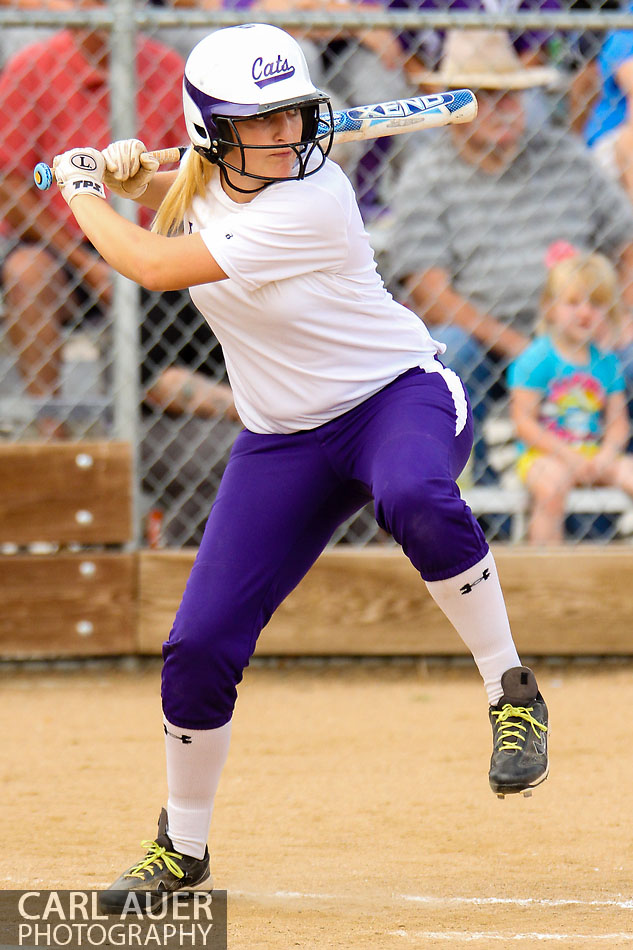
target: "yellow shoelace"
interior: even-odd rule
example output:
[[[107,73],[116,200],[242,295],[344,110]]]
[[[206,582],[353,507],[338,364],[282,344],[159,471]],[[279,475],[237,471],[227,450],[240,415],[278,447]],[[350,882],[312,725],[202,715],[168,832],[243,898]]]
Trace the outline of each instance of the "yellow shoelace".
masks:
[[[542,733],[547,732],[547,727],[532,716],[533,707],[516,707],[506,703],[500,711],[493,710],[492,714],[497,720],[498,737],[497,741],[500,751],[520,750],[522,747],[521,743],[525,742],[528,726],[531,726],[535,735],[540,738],[539,729]]]
[[[130,869],[125,875],[125,877],[137,877],[144,881],[145,877],[145,871],[150,868],[153,873],[152,865],[156,863],[159,869],[163,870],[163,863],[166,868],[178,878],[184,877],[184,873],[181,868],[177,865],[173,859],[182,859],[182,855],[174,852],[170,852],[155,841],[149,841],[145,840],[141,842],[142,847],[148,849],[146,856],[140,863]]]

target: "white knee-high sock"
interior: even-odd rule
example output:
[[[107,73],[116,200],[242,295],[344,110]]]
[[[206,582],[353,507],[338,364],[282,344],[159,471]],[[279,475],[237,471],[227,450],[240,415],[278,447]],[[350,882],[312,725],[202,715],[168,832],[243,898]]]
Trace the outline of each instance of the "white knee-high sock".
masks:
[[[502,696],[501,676],[508,669],[521,665],[512,636],[505,604],[493,556],[489,551],[480,562],[457,576],[441,581],[425,582],[430,594],[471,651],[484,682],[490,704],[495,705]]]
[[[172,725],[164,718],[168,789],[168,833],[176,851],[201,859],[204,855],[209,833],[214,801],[221,774],[229,749],[231,729],[231,721],[221,727],[207,730],[191,730]]]

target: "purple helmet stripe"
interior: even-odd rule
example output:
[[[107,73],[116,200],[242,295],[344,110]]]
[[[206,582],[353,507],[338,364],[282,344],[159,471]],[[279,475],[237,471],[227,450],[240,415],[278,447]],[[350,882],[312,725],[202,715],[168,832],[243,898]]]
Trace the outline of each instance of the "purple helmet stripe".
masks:
[[[240,104],[217,99],[204,93],[191,83],[185,75],[184,80],[185,88],[190,97],[198,107],[207,125],[215,128],[214,116],[220,115],[245,117],[256,114],[260,108],[258,104]]]

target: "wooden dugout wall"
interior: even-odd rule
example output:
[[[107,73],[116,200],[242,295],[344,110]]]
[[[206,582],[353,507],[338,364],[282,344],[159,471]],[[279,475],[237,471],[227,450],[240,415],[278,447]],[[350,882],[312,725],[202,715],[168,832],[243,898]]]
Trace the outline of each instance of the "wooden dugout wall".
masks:
[[[125,442],[0,445],[0,542],[5,553],[0,558],[0,658],[14,658],[158,654],[167,635],[194,557],[195,551],[127,551],[131,536],[131,454]],[[466,655],[466,648],[430,598],[416,571],[399,551],[373,547],[362,550],[337,548],[327,551],[281,607],[261,635],[257,655]],[[498,546],[494,549],[517,644],[524,655],[633,655],[633,549],[624,545],[582,545],[542,551],[522,546]]]
[[[125,550],[132,537],[131,487],[132,483],[132,459],[129,445],[122,442],[82,442],[78,443],[17,443],[0,445],[0,544],[4,553],[0,560],[0,657],[9,658],[124,654],[136,651],[137,625],[137,555]]]

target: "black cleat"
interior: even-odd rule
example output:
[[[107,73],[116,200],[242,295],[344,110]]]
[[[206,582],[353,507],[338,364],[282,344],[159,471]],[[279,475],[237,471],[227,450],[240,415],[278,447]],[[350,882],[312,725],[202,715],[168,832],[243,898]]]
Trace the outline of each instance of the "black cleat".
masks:
[[[126,871],[106,890],[99,895],[99,905],[105,913],[122,913],[130,896],[131,891],[138,896],[138,905],[142,911],[151,911],[161,903],[165,895],[177,891],[202,890],[212,891],[212,882],[210,874],[208,848],[202,860],[177,853],[167,833],[167,811],[163,807],[158,824],[158,833],[155,841],[143,841],[142,846],[148,850],[144,858]],[[136,913],[136,905],[131,909]]]
[[[531,793],[531,789],[546,780],[548,773],[548,713],[546,704],[538,689],[535,676],[529,668],[520,666],[507,670],[502,677],[503,695],[497,705],[491,706],[489,712],[493,735],[493,748],[489,776],[490,786],[500,799],[509,794],[523,793],[527,798]]]

